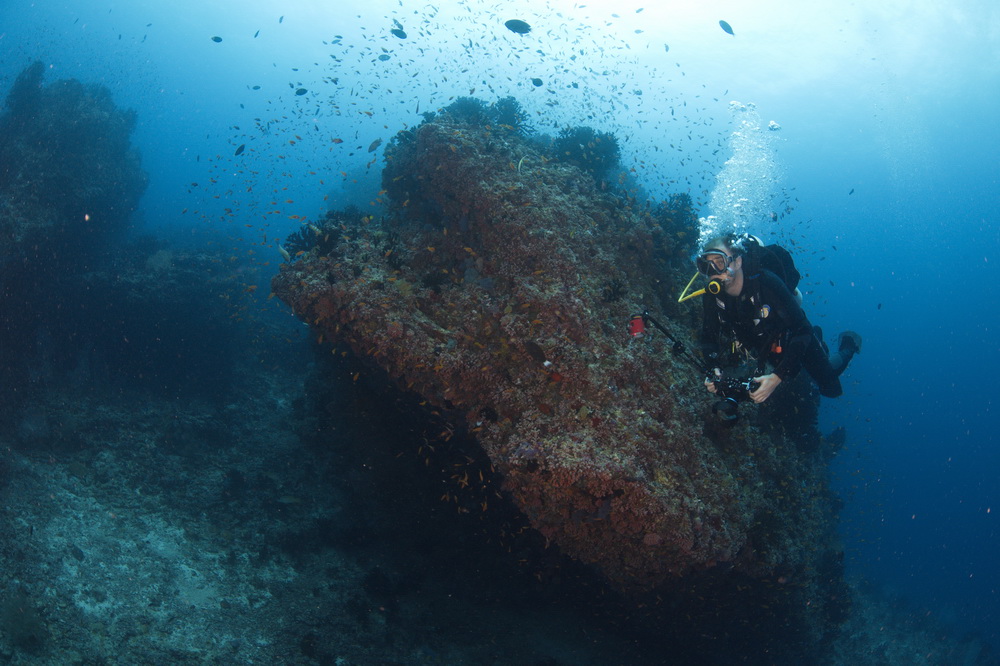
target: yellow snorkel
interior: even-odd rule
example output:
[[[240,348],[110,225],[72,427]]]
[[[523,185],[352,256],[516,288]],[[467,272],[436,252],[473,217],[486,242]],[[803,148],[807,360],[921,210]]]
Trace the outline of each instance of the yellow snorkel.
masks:
[[[714,279],[710,280],[706,287],[691,293],[688,292],[694,282],[701,273],[696,272],[684,289],[678,299],[678,303],[684,302],[692,298],[702,295],[707,292],[714,295],[720,293],[723,285],[721,281]]]

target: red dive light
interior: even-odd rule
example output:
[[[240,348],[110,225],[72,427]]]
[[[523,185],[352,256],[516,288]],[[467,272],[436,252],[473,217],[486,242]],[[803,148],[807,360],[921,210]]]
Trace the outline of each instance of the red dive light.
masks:
[[[632,337],[641,337],[645,332],[645,323],[643,315],[632,315],[629,326],[629,331]]]

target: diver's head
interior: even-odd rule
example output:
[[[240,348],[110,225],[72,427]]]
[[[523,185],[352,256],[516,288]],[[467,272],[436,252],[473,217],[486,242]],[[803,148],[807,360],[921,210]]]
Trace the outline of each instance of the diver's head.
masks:
[[[717,281],[728,287],[736,281],[741,283],[744,248],[741,243],[742,235],[729,234],[711,239],[704,247],[704,249],[696,258],[696,265],[699,272],[710,280]]]

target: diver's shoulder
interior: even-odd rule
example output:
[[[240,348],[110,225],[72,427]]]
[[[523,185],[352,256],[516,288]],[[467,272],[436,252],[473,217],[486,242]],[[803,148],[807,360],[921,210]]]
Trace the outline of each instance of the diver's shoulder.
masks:
[[[761,287],[777,293],[785,293],[792,294],[788,286],[783,279],[773,272],[766,269],[760,271],[756,277]]]

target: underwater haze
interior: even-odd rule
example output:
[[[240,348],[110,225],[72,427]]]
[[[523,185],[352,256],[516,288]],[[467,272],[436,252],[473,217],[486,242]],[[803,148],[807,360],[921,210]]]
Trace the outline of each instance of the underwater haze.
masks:
[[[820,432],[846,428],[847,442],[832,463],[833,487],[843,501],[840,517],[847,575],[914,616],[938,621],[955,639],[973,637],[994,654],[1000,649],[1000,447],[996,432],[1000,318],[991,284],[999,259],[1000,125],[1000,7],[988,0],[771,1],[487,1],[193,2],[7,1],[0,10],[0,95],[6,96],[23,70],[40,60],[46,84],[69,78],[109,88],[115,106],[137,112],[131,141],[149,178],[127,230],[173,248],[214,248],[234,257],[250,312],[275,329],[264,366],[309,367],[305,327],[267,293],[289,237],[329,212],[353,206],[376,218],[388,209],[382,178],[386,148],[395,135],[462,97],[517,99],[539,135],[582,124],[618,137],[622,178],[637,199],[658,202],[680,192],[690,195],[705,238],[718,228],[741,229],[790,248],[801,271],[805,310],[831,341],[844,328],[861,333],[863,348],[843,377],[844,396],[820,402]],[[409,663],[447,663],[439,648],[427,647]],[[306,642],[301,663],[329,663]],[[177,385],[212,393],[210,382],[177,380]],[[553,663],[600,663],[566,653]],[[531,25],[523,34],[504,24],[514,18]],[[282,492],[290,509],[301,493]],[[393,584],[368,581],[368,593]]]

